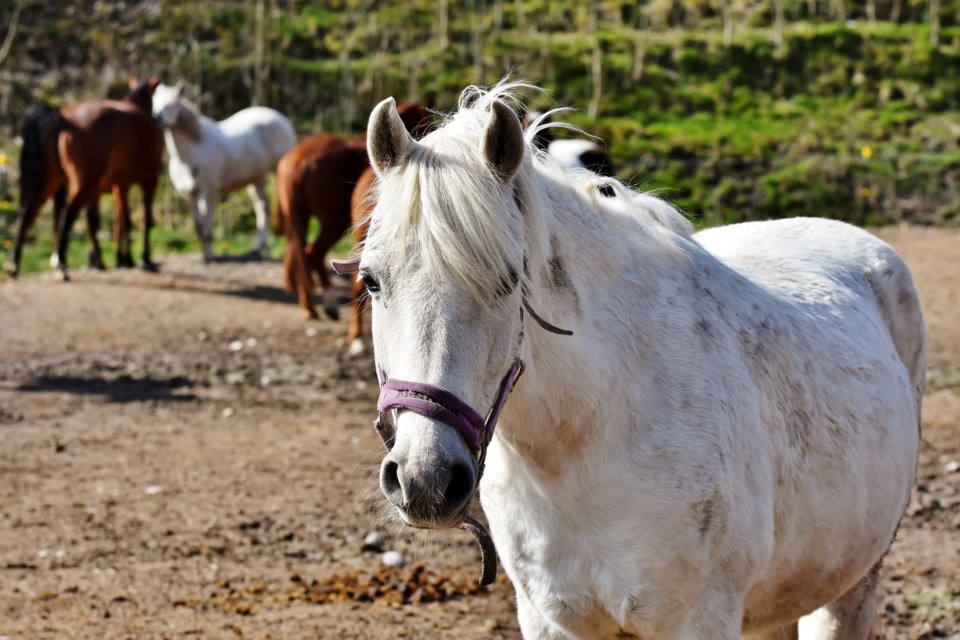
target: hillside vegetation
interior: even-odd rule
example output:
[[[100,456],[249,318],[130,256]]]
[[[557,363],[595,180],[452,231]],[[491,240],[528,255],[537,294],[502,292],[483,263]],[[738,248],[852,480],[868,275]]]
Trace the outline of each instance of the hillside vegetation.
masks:
[[[37,99],[55,103],[118,93],[128,74],[160,73],[167,82],[183,79],[205,113],[220,118],[254,102],[287,112],[301,133],[362,131],[369,108],[384,96],[433,102],[441,110],[451,109],[465,84],[493,84],[509,70],[546,88],[550,97],[531,95],[532,106],[573,105],[572,122],[607,141],[622,178],[645,189],[658,189],[703,224],[796,215],[830,216],[865,225],[902,221],[939,225],[957,219],[960,172],[960,32],[957,2],[899,0],[678,0],[559,2],[537,0],[329,0],[322,2],[267,0],[125,0],[13,0],[0,6],[0,34],[16,13],[17,25],[5,60],[0,49],[0,147],[9,154],[7,200],[15,197],[15,148],[10,143],[26,106]],[[4,207],[9,225],[14,207]]]

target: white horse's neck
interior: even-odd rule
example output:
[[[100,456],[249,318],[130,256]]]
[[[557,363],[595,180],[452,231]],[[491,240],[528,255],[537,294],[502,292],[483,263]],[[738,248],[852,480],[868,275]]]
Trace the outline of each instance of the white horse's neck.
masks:
[[[185,158],[190,156],[190,152],[195,145],[195,141],[183,131],[176,129],[164,129],[164,136],[166,147],[171,160],[175,159],[185,163]]]
[[[588,192],[586,200],[551,197],[551,189],[570,189],[541,175],[541,215],[527,222],[526,243],[530,283],[528,299],[534,310],[549,323],[574,332],[573,337],[548,333],[527,316],[522,356],[528,367],[506,406],[498,433],[507,449],[550,476],[595,443],[613,447],[630,433],[599,433],[590,430],[623,428],[630,421],[610,414],[611,406],[623,408],[627,403],[610,401],[611,395],[623,391],[610,385],[610,371],[622,372],[623,388],[635,388],[640,377],[649,375],[636,336],[622,330],[631,327],[644,331],[644,343],[663,339],[658,334],[668,330],[661,318],[645,315],[661,305],[623,305],[624,296],[636,300],[662,300],[682,286],[693,261],[683,247],[693,246],[690,241],[655,221],[653,213],[632,202],[624,204],[629,214],[579,210],[595,197],[606,207],[603,195]],[[610,334],[625,335],[622,341],[611,343]],[[556,203],[573,201],[573,207],[559,208]],[[605,216],[604,224],[597,226],[595,216]],[[628,324],[622,314],[629,314]]]

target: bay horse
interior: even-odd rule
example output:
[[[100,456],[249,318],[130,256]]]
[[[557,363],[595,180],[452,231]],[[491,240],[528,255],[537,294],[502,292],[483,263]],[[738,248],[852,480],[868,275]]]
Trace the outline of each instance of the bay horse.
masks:
[[[4,265],[7,272],[14,276],[18,274],[24,240],[44,203],[53,197],[56,248],[50,263],[60,279],[68,279],[66,258],[70,232],[79,210],[86,208],[87,228],[90,244],[90,265],[96,268],[104,268],[97,234],[100,222],[98,204],[100,194],[113,191],[116,207],[115,235],[118,267],[133,267],[130,245],[130,212],[128,197],[130,185],[139,184],[144,206],[143,235],[143,269],[156,270],[151,258],[149,235],[153,224],[152,205],[161,166],[163,147],[162,135],[151,114],[151,99],[158,82],[157,76],[141,82],[131,78],[127,95],[121,100],[87,101],[68,105],[59,109],[43,106],[32,107],[25,116],[21,157],[21,188],[19,201],[18,232],[11,257]]]
[[[153,111],[162,127],[169,158],[169,174],[174,187],[186,201],[194,221],[203,248],[204,260],[208,262],[213,259],[212,243],[215,214],[218,206],[218,195],[247,186],[256,217],[257,237],[251,253],[260,255],[268,239],[268,207],[265,190],[265,176],[276,169],[277,163],[298,140],[295,131],[289,120],[276,110],[265,107],[246,108],[219,122],[202,115],[196,106],[181,94],[184,86],[182,82],[175,86],[159,85],[154,96]]]
[[[878,570],[910,497],[917,464],[920,410],[925,381],[926,339],[919,301],[908,268],[889,246],[867,232],[835,220],[802,218],[748,223],[693,233],[690,224],[666,202],[586,172],[567,172],[537,153],[511,107],[518,88],[505,82],[489,90],[469,87],[444,125],[417,143],[408,135],[389,98],[371,113],[366,143],[380,191],[357,267],[370,295],[376,368],[381,385],[379,429],[389,450],[381,466],[380,487],[402,521],[420,529],[470,525],[465,514],[482,476],[480,497],[497,550],[516,591],[519,621],[525,639],[622,638],[677,640],[773,639],[866,640],[875,616]]]
[[[366,150],[365,135],[347,137],[330,134],[318,134],[304,138],[282,158],[277,168],[276,188],[277,198],[277,215],[282,224],[286,240],[285,257],[285,289],[289,292],[297,292],[300,305],[307,319],[316,319],[318,315],[310,297],[316,276],[324,293],[324,311],[329,318],[337,319],[339,315],[337,303],[332,298],[330,277],[324,262],[327,252],[349,229],[351,222],[351,200],[354,188],[369,163]],[[400,116],[408,131],[416,133],[429,121],[430,113],[427,107],[407,102],[399,107]],[[307,248],[310,217],[317,217],[321,227],[318,235]]]

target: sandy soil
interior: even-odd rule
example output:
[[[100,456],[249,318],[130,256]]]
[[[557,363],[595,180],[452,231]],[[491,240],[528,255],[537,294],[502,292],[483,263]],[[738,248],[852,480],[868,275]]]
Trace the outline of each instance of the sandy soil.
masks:
[[[64,285],[42,275],[0,284],[0,638],[519,638],[511,587],[503,578],[490,588],[476,588],[480,554],[466,532],[414,533],[399,526],[387,516],[374,477],[382,446],[370,426],[376,392],[370,359],[343,357],[344,322],[304,323],[293,300],[279,289],[280,269],[276,263],[224,262],[207,267],[194,258],[169,259],[157,276],[136,271],[74,272],[74,282]],[[960,230],[909,229],[880,230],[911,264],[922,297],[930,334],[930,376],[917,490],[885,567],[877,638],[960,638],[960,239]],[[372,530],[385,533],[385,548],[401,552],[409,563],[403,570],[383,570],[379,551],[363,550],[363,538]]]

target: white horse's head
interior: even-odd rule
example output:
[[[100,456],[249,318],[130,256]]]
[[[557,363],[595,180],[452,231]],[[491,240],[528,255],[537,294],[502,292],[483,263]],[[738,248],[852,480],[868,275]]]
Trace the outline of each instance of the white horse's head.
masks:
[[[381,466],[381,488],[406,523],[418,527],[450,527],[460,524],[477,487],[485,435],[454,425],[472,407],[482,423],[491,408],[502,403],[513,384],[504,382],[506,374],[518,374],[525,269],[523,213],[520,206],[524,171],[529,170],[528,149],[518,117],[502,102],[482,94],[471,104],[467,99],[443,127],[416,143],[398,117],[394,99],[383,100],[372,112],[368,128],[368,153],[380,181],[380,192],[360,261],[359,272],[370,294],[373,311],[372,332],[378,367],[383,380],[406,381],[393,391],[401,406],[396,412],[395,443]],[[410,409],[410,398],[442,406],[437,411]]]
[[[195,107],[182,95],[185,84],[181,81],[174,86],[159,84],[154,91],[152,107],[154,115],[159,125],[164,129],[178,129],[183,130],[195,139],[199,139],[200,133],[199,115]]]

